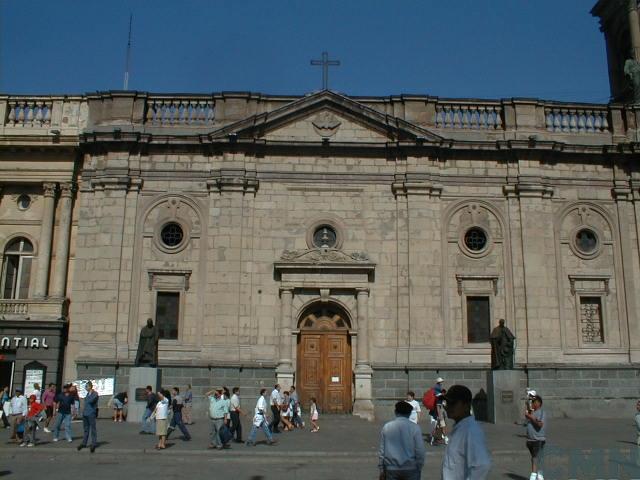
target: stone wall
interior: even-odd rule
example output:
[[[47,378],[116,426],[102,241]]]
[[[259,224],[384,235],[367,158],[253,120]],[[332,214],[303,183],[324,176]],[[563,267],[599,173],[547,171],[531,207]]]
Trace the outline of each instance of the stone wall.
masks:
[[[186,391],[187,385],[191,384],[194,397],[193,417],[197,419],[207,418],[207,407],[205,393],[215,386],[227,386],[230,390],[234,387],[240,387],[240,393],[243,404],[248,411],[252,410],[261,388],[266,388],[271,391],[275,382],[275,370],[271,368],[258,369],[254,368],[222,367],[162,367],[162,386],[168,389],[178,387],[182,393]],[[129,367],[121,367],[117,369],[112,365],[78,365],[77,370],[78,379],[85,379],[111,377],[115,377],[115,393],[128,390],[129,374]],[[111,409],[106,406],[111,396],[103,396],[100,400],[101,411],[100,416],[105,418],[111,415]]]
[[[521,374],[520,391],[515,393],[515,401],[523,403],[527,386],[534,389],[543,398],[545,410],[554,418],[631,418],[636,402],[640,396],[640,369],[636,368],[613,367],[611,368],[554,368],[518,370]],[[481,369],[467,370],[430,369],[420,370],[386,369],[374,369],[373,382],[373,394],[377,418],[387,418],[392,411],[394,402],[405,398],[407,390],[414,391],[417,399],[421,401],[424,392],[433,386],[437,377],[441,375],[445,380],[445,388],[455,384],[464,384],[471,390],[474,397],[474,409],[479,419],[485,419],[483,409],[483,397],[487,391],[488,370]]]

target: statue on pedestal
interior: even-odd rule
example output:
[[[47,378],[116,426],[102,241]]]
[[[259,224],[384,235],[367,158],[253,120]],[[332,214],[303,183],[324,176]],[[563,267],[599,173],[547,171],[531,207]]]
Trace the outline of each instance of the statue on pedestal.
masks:
[[[506,370],[510,370],[514,368],[514,343],[515,337],[508,327],[505,326],[505,319],[500,319],[498,326],[494,328],[490,335],[490,338],[492,350],[492,369]]]
[[[158,362],[158,348],[159,334],[157,326],[154,325],[152,319],[149,318],[145,327],[141,329],[135,363],[135,367],[144,366],[156,367]]]

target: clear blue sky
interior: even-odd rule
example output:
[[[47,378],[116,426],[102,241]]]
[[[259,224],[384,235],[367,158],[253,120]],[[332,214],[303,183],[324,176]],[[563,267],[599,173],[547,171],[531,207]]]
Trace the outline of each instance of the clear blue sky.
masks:
[[[81,93],[122,88],[129,14],[133,13],[133,44],[130,89],[157,92],[217,92],[227,90],[260,92],[271,94],[301,94],[320,89],[321,69],[308,64],[324,50],[343,64],[330,70],[330,88],[351,95],[387,95],[414,93],[453,97],[504,98],[516,96],[573,101],[606,102],[609,97],[605,44],[596,19],[588,13],[596,0],[288,0],[100,0],[0,0],[0,91],[6,93]]]

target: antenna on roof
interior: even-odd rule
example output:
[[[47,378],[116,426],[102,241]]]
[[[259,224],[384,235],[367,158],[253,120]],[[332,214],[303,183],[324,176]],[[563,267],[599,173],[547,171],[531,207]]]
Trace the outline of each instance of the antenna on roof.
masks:
[[[131,51],[131,47],[132,25],[132,14],[130,14],[129,28],[128,37],[127,49],[126,54],[126,61],[124,79],[124,90],[128,90],[129,76],[130,65]]]

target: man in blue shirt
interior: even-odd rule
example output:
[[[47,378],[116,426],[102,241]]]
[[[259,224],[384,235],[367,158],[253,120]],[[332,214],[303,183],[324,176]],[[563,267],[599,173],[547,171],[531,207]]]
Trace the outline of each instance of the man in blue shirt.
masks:
[[[89,435],[91,432],[91,441],[90,450],[93,454],[97,445],[97,436],[96,423],[98,402],[99,396],[93,389],[92,382],[88,381],[86,385],[87,393],[84,400],[84,407],[82,416],[84,433],[82,444],[77,447],[78,451],[86,447],[89,439]]]
[[[381,433],[379,450],[378,454],[379,458],[380,479],[391,480],[419,480],[425,460],[426,451],[420,427],[409,419],[414,408],[404,400],[395,404],[396,418],[384,425]]]
[[[60,428],[63,423],[64,425],[65,437],[68,442],[72,442],[72,432],[71,428],[72,412],[72,406],[75,400],[74,396],[71,395],[68,384],[63,386],[63,391],[55,396],[55,402],[57,411],[57,415],[55,421],[53,431],[53,441],[55,442],[59,441]]]

